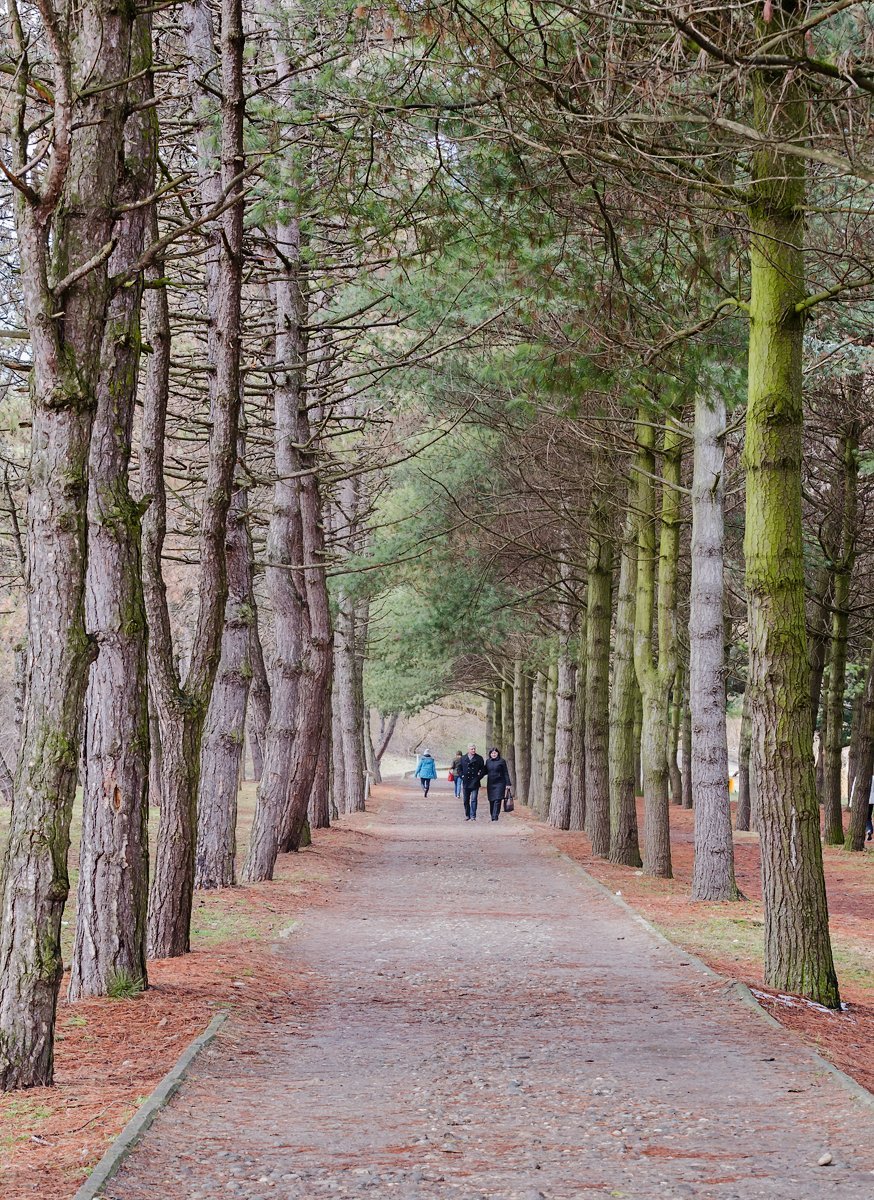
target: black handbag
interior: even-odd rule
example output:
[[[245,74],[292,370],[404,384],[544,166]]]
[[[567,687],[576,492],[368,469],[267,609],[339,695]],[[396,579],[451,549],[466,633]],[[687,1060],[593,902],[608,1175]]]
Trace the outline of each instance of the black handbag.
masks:
[[[508,786],[505,792],[503,803],[503,811],[506,813],[514,811],[514,803],[512,791]]]

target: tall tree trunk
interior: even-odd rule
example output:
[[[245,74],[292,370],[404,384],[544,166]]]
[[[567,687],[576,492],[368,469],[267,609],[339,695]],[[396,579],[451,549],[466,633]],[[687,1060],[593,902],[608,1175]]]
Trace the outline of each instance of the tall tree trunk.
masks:
[[[486,699],[485,732],[486,746],[494,745],[495,733],[495,702],[494,695],[490,692]]]
[[[376,778],[377,770],[375,760],[375,754],[370,727],[370,711],[365,708],[364,717],[361,729],[364,757],[366,781],[366,798],[369,797],[370,791],[374,783],[379,781]]]
[[[695,819],[695,849],[691,899],[696,900],[737,900],[739,895],[735,879],[728,776],[724,628],[724,444],[726,425],[725,401],[718,389],[698,394],[695,406],[695,429],[692,495],[692,533],[691,554],[689,698],[692,717],[692,784]]]
[[[552,795],[555,766],[555,755],[557,732],[558,702],[558,663],[556,657],[548,667],[544,712],[543,755],[543,791],[541,799],[542,805],[540,814],[543,818],[547,817]]]
[[[751,757],[752,733],[749,686],[744,693],[741,721],[739,743],[738,793],[735,820],[735,829],[742,831],[749,831],[751,823]]]
[[[149,725],[150,747],[149,782],[149,802],[150,806],[160,807],[162,788],[162,781],[163,773],[159,723],[158,715],[150,695],[149,702]]]
[[[682,788],[682,800],[683,808],[687,810],[693,810],[692,759],[692,729],[691,708],[688,693],[684,698],[680,735],[680,745]]]
[[[525,712],[528,689],[522,660],[518,657],[514,663],[513,700],[513,711],[514,741],[516,765],[516,794],[520,802],[527,803],[530,783],[530,745],[528,725]]]
[[[572,735],[572,760],[569,828],[572,832],[585,830],[586,814],[586,733],[585,729],[587,672],[586,665],[587,616],[585,608],[578,618],[577,649]]]
[[[86,582],[86,623],[99,652],[91,669],[85,707],[85,761],[76,927],[69,992],[70,1000],[106,994],[115,979],[146,982],[146,928],[148,889],[149,712],[146,627],[140,547],[140,510],[129,491],[131,441],[139,370],[142,274],[128,287],[120,288],[110,300],[104,329],[96,413],[90,448],[88,514],[88,562]],[[141,16],[132,32],[130,73],[138,76],[129,89],[129,102],[142,105],[126,124],[124,164],[117,201],[130,206],[115,226],[116,246],[108,266],[114,276],[130,271],[142,256],[152,221],[144,200],[153,192],[157,147],[157,126],[153,108],[146,106],[151,97],[152,34],[150,18]]]
[[[682,778],[679,757],[681,721],[685,698],[685,689],[684,670],[680,665],[671,694],[668,764],[669,768],[669,790],[670,800],[673,805],[682,807]]]
[[[272,879],[278,851],[298,846],[322,744],[322,731],[331,676],[331,625],[325,571],[321,497],[314,462],[313,437],[310,426],[305,387],[307,297],[301,257],[300,229],[295,221],[279,222],[276,227],[275,353],[286,369],[276,372],[274,390],[274,453],[276,476],[268,538],[266,580],[273,607],[275,648],[271,707],[262,780],[259,786],[250,844],[241,877],[249,883]],[[279,87],[292,76],[278,31],[273,54]]]
[[[643,702],[640,688],[638,684],[635,688],[634,698],[635,704],[633,735],[633,741],[635,761],[634,775],[635,781],[635,796],[642,796],[643,792],[642,736],[643,724]]]
[[[556,684],[556,717],[552,780],[547,819],[550,824],[561,829],[569,829],[571,795],[573,711],[576,666],[572,650],[572,632],[573,612],[569,590],[569,567],[565,557],[561,561],[559,616],[559,630]]]
[[[346,810],[346,789],[345,762],[342,731],[340,720],[338,686],[336,675],[337,658],[335,640],[334,657],[334,672],[331,693],[331,724],[330,728],[331,740],[331,818],[335,819]]]
[[[812,725],[814,733],[817,727],[820,709],[823,680],[828,656],[829,638],[829,615],[832,603],[832,586],[833,576],[830,566],[826,565],[818,573],[813,595],[808,606],[808,631],[809,653],[811,668],[811,682],[810,686]],[[829,499],[834,502],[835,498],[833,488]]]
[[[266,735],[270,717],[271,695],[269,680],[267,673],[259,627],[257,606],[253,587],[248,602],[251,613],[250,636],[251,636],[250,659],[252,674],[247,711],[247,719],[254,780],[259,783],[263,774],[264,753],[266,748]]]
[[[335,631],[335,664],[339,725],[343,749],[345,785],[345,812],[363,811],[365,807],[365,770],[358,698],[356,653],[357,655],[357,633],[355,624],[354,605],[345,593],[341,593],[338,602],[338,613]]]
[[[13,193],[25,317],[30,336],[33,365],[30,382],[32,426],[27,509],[27,654],[25,711],[13,802],[3,866],[0,926],[0,1089],[40,1086],[52,1083],[55,1013],[62,972],[59,929],[69,888],[67,865],[72,805],[77,778],[82,707],[94,646],[85,629],[85,588],[89,449],[101,363],[100,350],[110,290],[108,268],[126,115],[133,7],[87,0],[70,10],[64,35],[43,39],[52,78],[53,142],[40,179],[32,171],[26,94],[30,79],[29,42],[15,8],[9,13],[17,75],[10,87],[12,170],[42,189],[38,194]]]
[[[241,433],[238,455],[240,465],[227,525],[226,552],[228,588],[219,665],[212,692],[202,743],[199,787],[195,868],[195,888],[206,889],[232,887],[235,883],[237,804],[245,739],[246,712],[251,678],[252,623],[255,615],[250,606],[252,591],[252,548],[248,522],[244,439]]]
[[[381,763],[384,755],[389,747],[397,725],[399,717],[398,713],[392,713],[384,727],[381,738],[375,752],[375,762],[377,767],[381,767]],[[380,770],[380,780],[382,779]]]
[[[613,675],[609,707],[610,860],[616,864],[637,867],[642,865],[639,849],[636,806],[636,782],[635,712],[638,689],[634,663],[634,630],[636,599],[637,549],[636,481],[632,476],[628,489],[628,502],[624,526],[619,574],[613,658]]]
[[[852,707],[850,734],[850,741],[848,752],[847,807],[850,808],[858,760],[859,742],[861,734],[861,725],[864,709],[864,694],[860,693],[854,700]]]
[[[846,851],[861,852],[865,847],[865,832],[874,766],[874,640],[872,640],[863,695],[862,712],[860,718],[856,768],[851,796],[851,815],[845,839]]]
[[[503,692],[502,683],[495,684],[494,692],[493,713],[494,711],[492,739],[488,739],[488,743],[486,749],[486,755],[493,745],[497,745],[502,737],[504,721],[503,706]]]
[[[643,411],[638,421],[639,460],[638,493],[638,559],[634,657],[643,710],[641,753],[644,791],[644,840],[643,869],[646,874],[668,878],[672,877],[668,793],[668,702],[677,664],[676,633],[676,589],[679,531],[680,438],[677,429],[669,419],[664,434],[664,459],[658,563],[658,594],[656,610],[655,581],[656,539],[655,495],[652,481],[655,476],[655,433],[647,413]],[[656,623],[657,659],[653,652],[653,612],[657,611]]]
[[[308,809],[309,822],[313,829],[330,828],[331,740],[330,703],[330,693],[325,699],[325,711],[322,727],[322,735],[319,756],[313,780]]]
[[[545,726],[547,681],[545,672],[537,671],[532,692],[532,743],[531,794],[529,804],[535,812],[540,813],[543,805],[545,764],[543,751]]]
[[[507,764],[511,780],[511,785],[515,795],[518,782],[517,773],[514,718],[515,700],[513,681],[505,678],[502,682],[502,719],[501,750]]]
[[[857,519],[858,448],[860,429],[858,421],[848,422],[843,435],[843,512],[839,544],[834,562],[832,618],[829,663],[829,685],[826,703],[828,709],[827,732],[824,748],[824,841],[831,845],[842,845],[844,841],[842,810],[842,761],[848,626],[851,579],[856,555]]]
[[[612,539],[606,498],[600,494],[593,503],[590,515],[587,598],[586,703],[585,741],[586,745],[586,825],[594,856],[607,857],[610,849],[609,694],[612,563]]]
[[[803,238],[805,197],[805,163],[779,150],[779,143],[807,135],[807,101],[801,77],[760,70],[753,75],[753,119],[766,141],[753,155],[750,262],[751,276],[748,393],[745,448],[747,487],[745,550],[749,624],[752,753],[759,819],[765,927],[765,980],[769,987],[802,995],[836,1009],[839,996],[831,948],[811,748],[810,675],[805,624],[801,478],[803,317],[798,307],[805,299]],[[805,56],[803,34],[795,29],[801,11],[793,0],[775,0],[768,35],[784,37],[785,54]]]
[[[371,712],[368,708],[365,714],[364,732],[365,736],[365,754],[367,770],[373,784],[380,784],[382,780],[376,749],[373,742],[371,730]]]
[[[169,383],[169,327],[165,289],[158,287],[151,341],[161,343],[152,358],[144,403],[141,466],[143,493],[154,497],[144,524],[144,573],[149,632],[149,681],[159,717],[164,775],[148,927],[149,956],[156,958],[175,957],[189,951],[195,861],[196,815],[202,734],[220,653],[227,587],[225,541],[234,477],[240,406],[240,317],[242,277],[243,191],[238,177],[244,158],[243,32],[240,0],[222,0],[220,65],[222,89],[219,175],[210,164],[212,98],[203,81],[216,69],[211,13],[204,0],[183,7],[200,168],[200,204],[206,212],[224,191],[230,202],[218,220],[206,264],[209,314],[210,403],[211,423],[199,543],[201,565],[197,619],[191,657],[184,680],[177,676],[160,558],[166,529],[166,495],[163,474],[164,437]]]

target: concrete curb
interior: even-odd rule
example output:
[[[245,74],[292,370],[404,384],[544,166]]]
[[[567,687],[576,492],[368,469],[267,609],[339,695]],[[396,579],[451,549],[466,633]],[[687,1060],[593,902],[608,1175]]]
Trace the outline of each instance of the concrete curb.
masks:
[[[148,1129],[158,1114],[167,1104],[180,1087],[191,1065],[198,1056],[214,1039],[229,1016],[228,1012],[221,1012],[214,1016],[205,1030],[187,1046],[171,1069],[164,1077],[126,1125],[76,1193],[72,1200],[96,1200],[101,1196],[103,1188],[111,1179]]]
[[[867,1107],[874,1108],[874,1095],[813,1048],[789,1028],[784,1026],[761,1006],[747,985],[717,972],[692,952],[685,950],[655,927],[626,901],[589,873],[582,865],[551,843],[547,843],[555,855],[576,870],[598,891],[604,894],[615,905],[622,908],[635,922],[641,926],[657,941],[670,950],[674,955],[690,962],[704,974],[722,982],[738,1001],[755,1011],[759,1018],[786,1035],[792,1036],[820,1069],[830,1076],[859,1102]]]

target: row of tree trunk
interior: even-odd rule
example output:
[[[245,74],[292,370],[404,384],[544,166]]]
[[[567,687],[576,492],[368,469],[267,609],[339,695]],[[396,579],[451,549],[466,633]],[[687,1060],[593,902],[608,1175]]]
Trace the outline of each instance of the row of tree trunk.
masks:
[[[335,629],[329,605],[325,555],[326,525],[359,530],[356,487],[328,513],[320,485],[315,407],[307,391],[309,294],[298,223],[285,213],[277,218],[272,239],[273,379],[274,480],[267,546],[266,587],[273,618],[273,661],[267,674],[255,596],[240,345],[245,188],[243,26],[240,0],[222,0],[218,39],[210,5],[194,0],[181,6],[197,167],[193,217],[203,234],[209,429],[197,551],[199,581],[194,636],[184,669],[175,646],[162,555],[169,521],[164,465],[174,332],[156,212],[157,126],[153,99],[151,15],[86,0],[73,23],[73,42],[53,42],[55,142],[40,192],[26,186],[18,192],[16,215],[27,320],[34,358],[33,431],[27,526],[28,631],[22,730],[0,912],[0,1088],[36,1086],[52,1082],[55,1014],[62,973],[59,930],[69,888],[67,865],[73,799],[81,764],[84,800],[78,907],[70,987],[71,999],[147,984],[147,960],[187,952],[194,890],[235,884],[237,800],[247,726],[260,786],[243,880],[270,879],[279,851],[298,847],[308,824],[327,825],[333,811],[359,810],[365,801],[362,658],[368,615],[355,598],[341,593]],[[276,36],[274,65],[280,102],[289,104],[293,71]],[[130,493],[130,467],[137,396],[143,401],[138,446],[141,501]],[[148,853],[149,788],[161,808],[153,863]],[[26,138],[21,134],[15,170],[28,174]],[[26,62],[26,31],[17,29],[17,54]],[[140,379],[141,348],[146,337],[151,351]]]

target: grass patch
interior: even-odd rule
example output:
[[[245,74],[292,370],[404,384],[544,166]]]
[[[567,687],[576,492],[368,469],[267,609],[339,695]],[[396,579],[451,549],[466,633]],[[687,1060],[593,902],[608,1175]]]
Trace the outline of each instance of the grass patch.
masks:
[[[140,977],[135,976],[124,967],[110,974],[107,984],[107,997],[114,1000],[133,999],[141,995],[145,986],[144,980]]]

